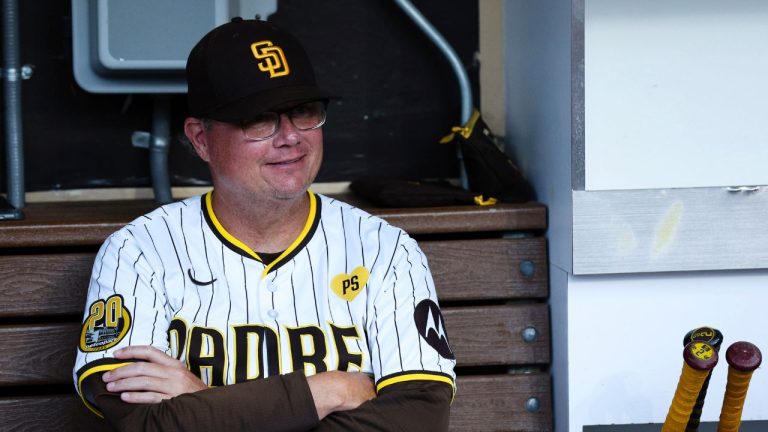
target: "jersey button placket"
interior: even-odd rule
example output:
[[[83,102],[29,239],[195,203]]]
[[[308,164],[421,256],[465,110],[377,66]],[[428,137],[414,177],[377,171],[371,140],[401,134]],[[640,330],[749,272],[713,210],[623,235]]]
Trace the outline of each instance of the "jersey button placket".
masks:
[[[261,307],[262,319],[266,321],[271,320],[276,321],[279,315],[278,311],[274,308],[273,303],[274,297],[278,287],[273,280],[268,280],[274,275],[268,275],[267,278],[261,280],[259,286],[259,295],[263,306]]]
[[[275,281],[269,281],[266,286],[267,290],[270,294],[270,297],[273,297],[275,292],[277,291],[277,285],[273,282]],[[278,314],[277,310],[273,309],[268,309],[267,314],[270,318],[275,319],[277,318],[279,314]]]

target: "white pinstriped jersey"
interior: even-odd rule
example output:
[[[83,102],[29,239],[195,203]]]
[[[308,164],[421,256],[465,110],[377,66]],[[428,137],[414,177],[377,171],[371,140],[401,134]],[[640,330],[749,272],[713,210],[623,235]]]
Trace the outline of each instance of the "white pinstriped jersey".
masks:
[[[210,193],[162,207],[132,222],[108,238],[97,255],[93,268],[74,374],[76,387],[89,374],[114,368],[124,363],[111,358],[114,351],[127,345],[152,345],[181,360],[208,385],[217,386],[303,369],[308,376],[326,370],[362,371],[374,375],[378,390],[392,383],[417,379],[442,381],[453,385],[455,360],[448,342],[427,260],[413,239],[402,230],[345,203],[309,192],[311,208],[305,228],[292,245],[267,266],[257,254],[228,233],[217,219],[210,204]]]

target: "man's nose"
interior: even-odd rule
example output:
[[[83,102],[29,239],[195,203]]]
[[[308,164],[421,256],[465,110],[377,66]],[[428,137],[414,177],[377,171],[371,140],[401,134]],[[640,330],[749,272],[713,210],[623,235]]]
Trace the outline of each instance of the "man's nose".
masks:
[[[299,131],[293,124],[288,113],[281,113],[277,132],[273,141],[273,144],[277,146],[288,145],[295,145],[299,140]]]

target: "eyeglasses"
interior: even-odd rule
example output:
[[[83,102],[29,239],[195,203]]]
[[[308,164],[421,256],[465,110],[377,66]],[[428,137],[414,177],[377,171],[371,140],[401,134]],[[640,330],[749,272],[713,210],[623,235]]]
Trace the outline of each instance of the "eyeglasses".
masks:
[[[241,122],[241,127],[246,138],[253,141],[260,141],[269,139],[276,135],[279,129],[281,114],[285,113],[295,128],[301,131],[306,131],[316,129],[322,126],[326,120],[326,109],[324,101],[314,101],[298,105],[286,111],[280,112],[265,112],[248,121]]]

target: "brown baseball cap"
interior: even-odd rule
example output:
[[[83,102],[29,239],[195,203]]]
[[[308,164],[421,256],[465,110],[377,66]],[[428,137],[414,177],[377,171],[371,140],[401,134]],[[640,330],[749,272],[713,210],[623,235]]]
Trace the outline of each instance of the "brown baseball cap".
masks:
[[[274,25],[265,21],[235,18],[231,21],[210,31],[198,42],[189,54],[186,67],[189,112],[191,116],[229,122],[246,121],[263,112],[312,100],[327,100],[333,96],[317,86],[312,65],[304,49],[296,38]]]

